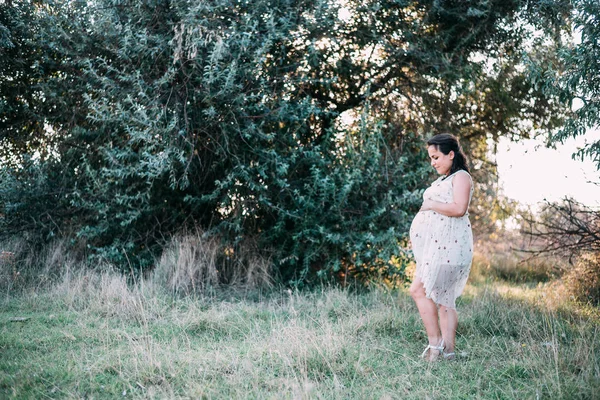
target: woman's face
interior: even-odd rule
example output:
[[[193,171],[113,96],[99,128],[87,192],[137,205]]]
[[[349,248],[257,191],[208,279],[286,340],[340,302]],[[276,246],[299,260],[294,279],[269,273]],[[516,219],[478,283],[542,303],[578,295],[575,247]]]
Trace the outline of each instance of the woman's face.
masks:
[[[441,175],[447,175],[450,173],[453,161],[454,156],[454,152],[450,151],[447,155],[442,153],[437,146],[431,144],[428,148],[428,152],[431,162],[432,167]]]

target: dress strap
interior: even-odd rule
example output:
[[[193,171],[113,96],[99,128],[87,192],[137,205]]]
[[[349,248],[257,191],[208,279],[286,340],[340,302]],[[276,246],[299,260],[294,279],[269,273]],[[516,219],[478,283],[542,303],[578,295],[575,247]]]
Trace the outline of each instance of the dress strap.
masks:
[[[460,169],[451,174],[444,177],[441,179],[445,180],[452,177],[458,173],[461,172],[463,172],[467,174],[471,180],[471,184],[472,182],[472,178],[469,172],[465,171],[467,170]]]

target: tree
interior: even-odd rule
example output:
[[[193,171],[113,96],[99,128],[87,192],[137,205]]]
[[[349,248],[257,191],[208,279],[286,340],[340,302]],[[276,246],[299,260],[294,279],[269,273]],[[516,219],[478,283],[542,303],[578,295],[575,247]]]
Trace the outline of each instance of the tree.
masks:
[[[39,118],[60,134],[12,152],[21,155],[51,148],[41,160],[16,165],[5,181],[4,233],[15,232],[27,217],[28,201],[19,201],[22,190],[48,195],[58,186],[55,208],[35,210],[34,226],[45,226],[47,235],[67,226],[99,256],[126,268],[150,266],[168,237],[191,223],[221,238],[231,247],[250,239],[274,261],[284,282],[302,283],[318,275],[402,274],[407,255],[401,246],[429,176],[422,139],[431,132],[458,132],[473,159],[475,179],[493,189],[494,165],[488,162],[488,139],[527,137],[533,128],[550,129],[560,122],[560,106],[526,80],[520,57],[525,47],[520,19],[527,15],[528,2],[484,1],[454,2],[422,1],[347,1],[343,7],[336,1],[222,0],[194,4],[181,0],[160,0],[136,2],[102,0],[86,3],[57,2],[56,12],[82,6],[77,18],[59,20],[67,26],[61,30],[44,30],[42,36],[60,44],[60,65],[72,66],[57,75],[66,76],[76,106],[53,120],[45,113]],[[56,14],[33,7],[36,2],[28,2],[43,27],[55,26]],[[11,32],[17,32],[18,23],[0,21]],[[14,101],[3,85],[1,94],[8,104]],[[20,143],[17,129],[8,132],[12,142]],[[67,33],[75,29],[82,33],[76,40]],[[402,260],[397,270],[389,260]],[[15,65],[17,57],[7,59],[7,65]],[[5,119],[17,127],[17,117]],[[484,217],[484,205],[475,208]],[[40,49],[49,40],[38,40]]]
[[[101,53],[101,49],[89,45],[86,41],[86,5],[81,2],[49,2],[32,0],[15,2],[11,1],[0,3],[0,161],[3,166],[17,166],[22,162],[22,158],[34,155],[44,160],[59,152],[58,147],[70,130],[86,125],[86,108],[83,101],[85,82],[81,80],[81,66],[77,62],[84,54]]]
[[[562,34],[568,37],[573,35],[579,38],[575,41],[569,40],[558,42],[559,46],[556,50],[557,58],[549,64],[532,57],[530,77],[537,87],[561,101],[569,110],[573,109],[563,127],[555,131],[548,138],[548,144],[564,143],[567,139],[583,135],[591,128],[597,128],[600,121],[600,66],[598,61],[600,57],[600,3],[594,0],[576,0],[571,2],[572,6],[566,19],[569,23],[562,25]],[[596,141],[587,144],[573,156],[581,158],[588,157],[595,161],[600,169],[600,141]],[[565,1],[547,2],[547,7],[554,9],[565,9]]]

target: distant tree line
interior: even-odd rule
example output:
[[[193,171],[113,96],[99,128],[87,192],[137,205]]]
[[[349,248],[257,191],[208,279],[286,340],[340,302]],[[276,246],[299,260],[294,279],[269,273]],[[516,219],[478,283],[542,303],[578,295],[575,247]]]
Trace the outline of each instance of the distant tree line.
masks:
[[[478,229],[491,229],[507,204],[498,198],[495,165],[490,151],[501,136],[517,140],[545,134],[552,142],[580,134],[598,121],[598,4],[594,1],[510,0],[438,1],[217,0],[209,1],[166,0],[10,1],[0,2],[0,230],[4,236],[21,235],[37,245],[62,236],[91,255],[126,269],[149,269],[172,235],[190,227],[220,238],[230,253],[250,244],[271,261],[282,281],[299,285],[316,277],[349,274],[402,276],[408,256],[405,251],[406,232],[431,174],[423,147],[424,137],[439,132],[456,132],[470,156],[478,192],[471,211]],[[578,46],[571,41],[571,29],[581,29],[582,39]],[[569,107],[576,97],[583,99],[583,107],[574,113]],[[597,142],[583,151],[592,156],[599,154]]]

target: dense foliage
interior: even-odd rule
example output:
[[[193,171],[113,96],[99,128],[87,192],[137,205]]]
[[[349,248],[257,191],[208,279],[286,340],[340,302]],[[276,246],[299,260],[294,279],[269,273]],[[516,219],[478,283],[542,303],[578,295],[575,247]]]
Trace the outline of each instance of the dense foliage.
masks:
[[[524,28],[523,21],[542,20],[548,22],[535,51],[555,48],[556,28],[569,8],[545,7],[546,1],[360,1],[218,0],[203,2],[155,0],[29,1],[0,3],[0,127],[2,131],[2,232],[9,235],[19,231],[38,241],[60,234],[90,248],[93,254],[128,269],[149,267],[169,236],[191,225],[222,238],[230,252],[250,242],[272,262],[285,282],[303,283],[317,275],[344,275],[402,274],[406,257],[401,245],[430,173],[422,148],[423,136],[447,130],[458,134],[471,158],[480,193],[472,211],[479,226],[490,225],[497,214],[494,169],[488,146],[503,135],[516,139],[551,130],[560,124],[565,108],[537,82],[528,79],[523,57],[540,33]]]

